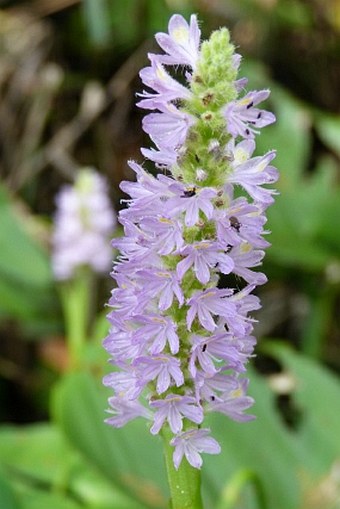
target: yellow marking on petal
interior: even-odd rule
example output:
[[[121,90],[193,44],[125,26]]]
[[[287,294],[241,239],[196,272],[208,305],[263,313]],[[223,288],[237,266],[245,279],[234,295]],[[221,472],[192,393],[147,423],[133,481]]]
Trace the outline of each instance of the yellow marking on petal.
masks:
[[[163,272],[157,272],[156,274],[160,277],[169,278],[171,277],[169,273]]]
[[[158,323],[164,324],[165,322],[165,320],[161,318],[157,317],[153,317],[152,320],[153,322]]]
[[[166,402],[172,402],[181,401],[182,397],[181,399],[181,396],[174,396],[170,398],[168,398],[167,397]]]
[[[152,359],[162,361],[167,363],[169,362],[169,358],[168,358],[164,356],[159,356],[155,357]]]
[[[246,106],[252,102],[253,101],[249,98],[244,98],[240,100],[239,99],[238,104],[241,106]]]
[[[240,388],[239,388],[235,390],[230,393],[231,397],[234,398],[242,397],[243,395],[243,390]]]
[[[243,149],[241,148],[237,148],[234,152],[234,160],[238,163],[240,164],[247,161],[249,158],[249,153]]]
[[[210,247],[210,243],[208,242],[202,242],[199,244],[194,245],[194,248],[198,250],[202,249],[206,249]]]
[[[240,249],[241,253],[244,254],[250,252],[252,248],[251,244],[247,242],[243,242],[245,243],[241,244]]]
[[[205,294],[201,297],[203,298],[210,297],[208,296],[213,296],[216,294],[213,292],[209,292]]]
[[[165,218],[158,218],[159,222],[166,224],[173,224],[172,220]]]
[[[174,29],[171,35],[175,42],[180,43],[185,43],[188,41],[189,37],[189,32],[187,28],[183,26],[175,29]]]
[[[197,429],[195,429],[191,430],[185,431],[185,435],[183,436],[181,437],[186,440],[190,440],[190,438],[195,436],[197,431]]]
[[[267,162],[265,161],[263,161],[257,165],[256,168],[257,172],[261,172],[264,171],[267,166]]]
[[[167,73],[166,72],[163,68],[162,66],[157,66],[156,74],[159,79],[163,81],[166,81],[168,77]]]

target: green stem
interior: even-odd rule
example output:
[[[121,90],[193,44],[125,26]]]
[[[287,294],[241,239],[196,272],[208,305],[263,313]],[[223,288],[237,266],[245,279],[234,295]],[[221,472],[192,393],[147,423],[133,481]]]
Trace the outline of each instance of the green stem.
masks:
[[[193,467],[187,462],[186,458],[183,459],[178,470],[175,469],[173,462],[173,456],[174,448],[169,443],[172,437],[172,434],[169,428],[163,428],[162,432],[166,465],[171,498],[170,507],[172,509],[203,509],[201,494],[201,481],[200,470]]]
[[[217,506],[217,509],[230,509],[234,508],[244,487],[248,484],[252,486],[254,490],[258,507],[260,509],[268,509],[268,508],[262,483],[255,471],[244,469],[237,472],[227,484],[222,493],[220,501]]]
[[[90,273],[86,271],[81,271],[74,279],[62,285],[61,290],[61,297],[65,321],[66,339],[68,347],[69,359],[69,368],[72,370],[78,369],[81,365],[82,361],[83,349],[88,333],[89,314],[90,308],[91,294],[92,278]]]

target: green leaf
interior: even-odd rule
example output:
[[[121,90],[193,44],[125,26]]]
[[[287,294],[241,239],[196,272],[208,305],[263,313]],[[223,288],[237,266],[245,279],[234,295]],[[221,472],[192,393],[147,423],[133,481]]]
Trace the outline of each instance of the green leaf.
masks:
[[[298,433],[300,446],[305,450],[309,460],[306,464],[310,470],[322,474],[340,455],[340,436],[339,432],[340,412],[340,383],[337,377],[313,360],[295,352],[290,348],[276,342],[266,346],[266,350],[282,363],[288,372],[292,374],[295,380],[295,389],[292,395],[303,417]]]
[[[3,273],[6,277],[25,284],[40,288],[48,286],[51,281],[51,271],[49,261],[47,255],[39,245],[32,238],[27,232],[23,225],[23,216],[19,218],[12,205],[4,189],[0,187],[0,275]]]
[[[7,480],[2,474],[0,470],[0,509],[21,509],[21,506],[11,487]]]
[[[107,406],[105,393],[101,386],[98,388],[94,380],[88,373],[71,373],[61,381],[54,394],[53,403],[53,412],[61,428],[71,443],[117,487],[149,507],[162,507],[164,503],[164,493],[166,486],[160,441],[156,438],[151,436],[143,420],[136,420],[118,431],[103,423],[105,416],[104,411]]]
[[[336,185],[336,167],[332,158],[322,158],[311,177],[301,179],[300,183],[293,189],[283,191],[281,195],[277,197],[275,204],[268,210],[268,226],[271,232],[270,240],[272,245],[268,252],[268,258],[286,266],[297,266],[303,270],[312,271],[323,271],[334,259],[340,255],[340,241],[339,236],[334,234],[336,218],[340,217],[340,192]]]
[[[89,464],[84,459],[73,447],[66,443],[60,431],[54,426],[47,424],[40,424],[21,427],[4,427],[0,429],[0,464],[7,473],[20,496],[25,507],[39,507],[48,501],[45,496],[50,492],[72,493],[77,500],[92,508],[99,509],[143,509],[144,505],[137,503],[113,487],[111,483]],[[57,506],[60,501],[60,507],[74,507],[72,499],[51,498],[51,506]],[[0,508],[3,509],[2,500],[0,494]],[[0,475],[0,489],[2,479]]]
[[[76,473],[73,474],[70,487],[72,492],[80,500],[82,500],[85,505],[94,509],[145,509],[145,506],[133,500],[124,494],[119,490],[115,489],[113,485],[106,478],[102,477],[96,469],[90,469],[86,466],[85,468],[78,468]]]
[[[108,43],[110,36],[110,21],[107,0],[84,0],[82,4],[87,29],[93,44],[99,46],[103,46]]]
[[[17,473],[25,478],[30,479],[48,485],[58,485],[64,482],[65,476],[69,470],[74,464],[77,458],[76,454],[68,447],[59,431],[55,427],[48,424],[38,424],[24,427],[4,426],[0,429],[0,463],[4,468]]]
[[[268,252],[268,259],[285,266],[292,267],[296,266],[305,271],[322,271],[333,256],[328,247],[320,243],[316,242],[317,232],[319,228],[319,224],[318,207],[314,204],[314,211],[311,211],[313,204],[310,194],[308,194],[308,187],[306,184],[304,189],[293,192],[287,192],[277,198],[276,202],[268,211],[268,227],[271,232],[270,238],[271,246]],[[306,199],[302,196],[305,192]],[[309,199],[311,203],[305,203]]]
[[[28,232],[22,215],[18,215],[5,190],[0,185],[0,316],[14,317],[22,320],[33,329],[48,328],[55,325],[55,296],[52,290],[52,278],[48,255],[39,244]]]
[[[298,508],[299,491],[298,474],[300,466],[299,455],[294,438],[288,431],[281,420],[275,406],[274,396],[263,378],[251,372],[249,391],[256,401],[252,411],[257,417],[254,421],[246,423],[233,422],[228,417],[218,414],[211,415],[209,419],[213,436],[220,442],[222,449],[222,454],[212,457],[206,456],[204,460],[205,467],[203,473],[205,497],[213,507],[216,502],[216,495],[220,492],[237,471],[253,472],[262,484],[265,499],[269,508],[282,509],[294,509]]]
[[[261,134],[257,139],[257,150],[260,154],[264,153],[273,148],[278,152],[274,162],[280,171],[280,179],[276,186],[283,195],[289,190],[295,189],[303,174],[306,169],[311,147],[311,116],[307,109],[302,106],[301,103],[277,86],[272,86],[270,100],[270,104],[273,108],[277,119],[276,123],[261,130]]]
[[[82,509],[80,505],[65,495],[54,493],[45,492],[37,490],[27,490],[22,493],[20,499],[20,509]]]
[[[315,123],[315,127],[319,136],[325,145],[333,151],[340,157],[340,115],[333,115],[321,113],[316,116]]]

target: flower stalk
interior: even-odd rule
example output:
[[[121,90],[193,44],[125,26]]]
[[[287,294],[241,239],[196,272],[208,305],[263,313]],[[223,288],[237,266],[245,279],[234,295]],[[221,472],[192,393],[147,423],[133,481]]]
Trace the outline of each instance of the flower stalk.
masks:
[[[171,430],[165,425],[162,430],[162,434],[166,466],[171,502],[170,509],[203,509],[201,494],[201,474],[200,470],[193,467],[184,459],[178,469],[174,468],[173,457],[173,448],[170,444],[172,436]]]
[[[79,272],[73,280],[62,283],[60,288],[60,292],[65,322],[65,333],[68,350],[69,360],[69,369],[73,371],[78,369],[82,366],[83,348],[88,336],[89,317],[91,306],[91,299],[93,284],[93,275],[90,270],[85,268]]]
[[[109,200],[105,179],[94,170],[90,168],[84,168],[79,171],[73,184],[64,186],[57,195],[57,207],[52,241],[53,245],[52,262],[55,279],[60,283],[59,288],[65,321],[65,333],[69,356],[69,369],[73,370],[81,367],[83,352],[83,347],[88,335],[89,318],[93,300],[95,278],[93,273],[106,273],[112,262],[112,254],[107,240],[112,234],[117,220]]]

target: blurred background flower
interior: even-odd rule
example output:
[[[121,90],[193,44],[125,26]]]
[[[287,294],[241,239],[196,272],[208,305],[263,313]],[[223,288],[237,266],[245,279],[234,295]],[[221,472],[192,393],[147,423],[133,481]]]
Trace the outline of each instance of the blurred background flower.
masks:
[[[109,199],[106,180],[93,169],[85,168],[79,171],[73,186],[69,185],[63,187],[57,196],[56,201],[57,207],[53,237],[52,265],[56,280],[64,280],[71,279],[75,276],[77,271],[83,267],[87,267],[98,273],[106,273],[110,270],[112,263],[112,250],[110,244],[110,238],[116,225],[116,219]]]

